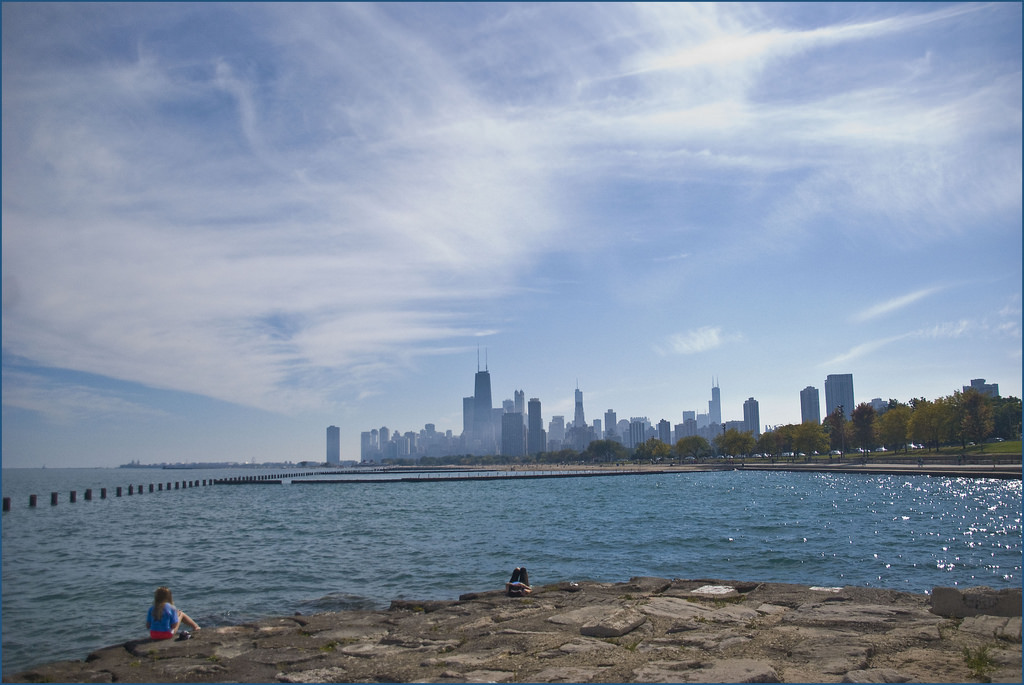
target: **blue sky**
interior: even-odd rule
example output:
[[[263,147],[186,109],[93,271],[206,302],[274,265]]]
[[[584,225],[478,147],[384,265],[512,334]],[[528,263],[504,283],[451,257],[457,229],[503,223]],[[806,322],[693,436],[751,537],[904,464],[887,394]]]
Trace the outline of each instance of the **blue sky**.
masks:
[[[762,425],[799,422],[799,391],[834,373],[853,373],[857,400],[945,396],[977,377],[999,384],[1003,395],[1021,396],[1022,75],[1021,4],[330,4],[3,4],[3,466],[109,466],[127,462],[324,459],[326,425],[341,426],[343,459],[357,459],[361,430],[461,429],[462,398],[472,394],[478,347],[486,353],[496,405],[519,389],[542,400],[544,417],[571,415],[577,381],[591,421],[607,411],[678,423],[684,410],[706,411],[713,376],[719,380],[724,419],[741,419],[744,399],[758,399]]]

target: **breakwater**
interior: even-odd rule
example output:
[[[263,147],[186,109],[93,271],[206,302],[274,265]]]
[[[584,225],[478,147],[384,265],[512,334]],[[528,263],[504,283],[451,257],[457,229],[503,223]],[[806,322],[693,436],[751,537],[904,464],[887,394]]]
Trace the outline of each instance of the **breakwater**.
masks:
[[[529,597],[508,597],[500,590],[463,593],[456,601],[398,600],[386,610],[288,615],[237,625],[203,628],[186,641],[135,639],[93,651],[87,659],[51,663],[3,676],[5,682],[684,682],[968,682],[979,680],[1016,683],[1021,671],[1020,589],[998,591],[935,588],[931,596],[868,588],[795,585],[710,579],[691,580],[636,577],[622,583],[568,582],[536,586]]]

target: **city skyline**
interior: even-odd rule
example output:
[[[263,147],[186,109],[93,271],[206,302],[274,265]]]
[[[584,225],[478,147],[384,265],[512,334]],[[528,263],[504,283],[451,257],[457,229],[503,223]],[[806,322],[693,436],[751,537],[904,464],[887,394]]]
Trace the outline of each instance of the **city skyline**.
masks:
[[[474,387],[486,393],[482,402],[473,396],[463,398],[463,432],[429,422],[418,426],[404,427],[383,425],[360,431],[360,453],[346,459],[355,462],[376,462],[383,459],[470,454],[516,457],[569,448],[580,452],[593,440],[611,438],[631,448],[653,436],[672,446],[682,437],[699,435],[711,441],[725,429],[752,433],[754,439],[786,422],[761,423],[760,404],[754,396],[742,401],[742,419],[722,415],[721,390],[716,375],[711,382],[707,413],[682,408],[675,416],[654,419],[627,412],[631,419],[618,419],[620,407],[611,407],[603,413],[604,418],[586,423],[583,396],[578,380],[574,393],[574,419],[566,425],[566,415],[552,414],[545,419],[541,398],[531,397],[527,414],[524,390],[516,390],[498,406],[489,405],[491,391],[489,370],[476,373]],[[866,404],[881,412],[893,398],[906,403],[921,397],[899,398],[875,396],[869,399],[856,397],[853,374],[828,374],[824,380],[827,415],[841,407],[848,422],[857,405]],[[819,406],[820,387],[806,386],[793,396],[802,419],[790,423],[812,422],[820,425],[822,421]],[[985,379],[972,379],[962,390],[973,389],[987,396],[1000,397],[999,383],[987,383]],[[490,420],[485,429],[477,422],[482,410]],[[484,443],[479,437],[483,430],[492,439]],[[481,383],[481,373],[486,374],[486,381]],[[924,397],[933,401],[939,397]]]
[[[709,413],[708,381],[719,379],[723,420],[740,420],[746,399],[756,398],[761,424],[800,423],[799,391],[835,373],[855,375],[857,398],[942,397],[981,377],[1019,398],[1022,378],[1022,8],[1020,3],[550,3],[464,3],[3,3],[2,10],[3,191],[2,450],[4,467],[113,466],[130,462],[321,461],[327,425],[340,427],[340,459],[358,459],[361,431],[382,423],[417,431],[426,422],[460,431],[477,349],[497,403],[521,390],[573,430],[576,386],[584,392],[588,424],[615,407],[619,421],[636,416],[676,423],[681,409]]]

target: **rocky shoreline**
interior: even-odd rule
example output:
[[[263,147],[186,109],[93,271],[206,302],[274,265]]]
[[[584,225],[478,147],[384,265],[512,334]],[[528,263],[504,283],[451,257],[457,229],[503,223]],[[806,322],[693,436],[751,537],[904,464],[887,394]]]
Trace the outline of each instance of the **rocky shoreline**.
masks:
[[[387,611],[353,611],[271,618],[242,625],[203,629],[186,641],[136,640],[98,650],[82,661],[59,662],[4,676],[3,682],[836,682],[1021,682],[1021,590],[936,588],[930,596],[864,587],[831,588],[772,583],[634,578],[624,583],[583,582],[536,586],[528,597],[508,597],[500,590],[466,594],[453,601],[395,601]]]

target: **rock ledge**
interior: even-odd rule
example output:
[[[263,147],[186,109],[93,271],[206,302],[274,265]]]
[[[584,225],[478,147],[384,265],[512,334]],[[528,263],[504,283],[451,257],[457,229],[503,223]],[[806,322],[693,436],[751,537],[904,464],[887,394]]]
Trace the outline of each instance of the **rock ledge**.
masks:
[[[1016,591],[1016,616],[1012,593],[981,588],[965,591],[936,588],[935,603],[926,595],[859,587],[829,588],[770,583],[634,578],[625,583],[578,582],[539,586],[530,597],[506,597],[500,590],[465,594],[458,601],[394,602],[388,611],[358,611],[272,618],[249,624],[204,629],[187,641],[133,641],[98,650],[82,661],[55,663],[3,677],[4,682],[434,682],[970,682],[1021,682],[1020,590]],[[968,666],[964,652],[984,657]]]

